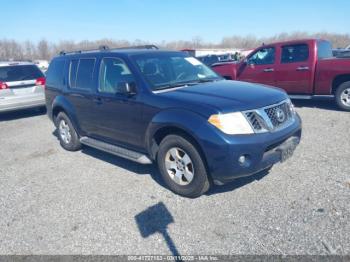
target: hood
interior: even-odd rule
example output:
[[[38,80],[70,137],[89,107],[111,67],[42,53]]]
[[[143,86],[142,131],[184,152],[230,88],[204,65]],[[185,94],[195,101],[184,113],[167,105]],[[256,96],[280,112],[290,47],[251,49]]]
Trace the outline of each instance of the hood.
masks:
[[[281,101],[288,98],[287,94],[283,90],[265,85],[248,83],[238,81],[222,80],[220,81],[212,82],[195,85],[172,90],[171,89],[160,93],[158,95],[177,100],[177,104],[192,104],[194,109],[197,105],[201,105],[197,108],[202,108],[204,105],[215,109],[219,112],[226,112],[241,111],[259,108],[280,102]]]

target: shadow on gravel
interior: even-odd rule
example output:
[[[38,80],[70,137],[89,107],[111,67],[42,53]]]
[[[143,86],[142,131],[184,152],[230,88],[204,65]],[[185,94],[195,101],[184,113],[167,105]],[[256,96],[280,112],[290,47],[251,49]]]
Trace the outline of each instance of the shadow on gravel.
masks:
[[[167,188],[163,181],[156,165],[157,164],[147,165],[142,165],[126,159],[107,153],[103,151],[86,146],[83,146],[82,153],[86,154],[90,156],[109,163],[137,174],[140,175],[150,175],[154,181],[164,188]],[[204,195],[212,195],[232,191],[248,184],[254,181],[259,180],[266,176],[270,171],[262,171],[251,176],[239,178],[229,183],[222,186],[212,185],[211,189]]]
[[[81,152],[90,156],[98,159],[102,161],[105,161],[116,166],[127,170],[137,174],[140,175],[150,175],[154,181],[158,183],[161,187],[166,187],[162,180],[161,180],[159,172],[155,164],[149,165],[145,165],[139,164],[134,162],[105,152],[91,147],[85,146],[84,145]]]
[[[168,226],[174,222],[173,217],[170,212],[165,205],[161,201],[159,203],[148,208],[135,216],[135,220],[142,237],[147,238],[152,235],[158,233],[163,236],[164,240],[173,256],[179,257],[180,255],[174,243],[167,230]],[[176,261],[181,261],[180,259]]]
[[[18,119],[32,117],[38,116],[46,114],[46,108],[44,107],[39,107],[41,108],[26,109],[15,111],[0,113],[0,122],[5,121],[17,120]]]
[[[140,175],[150,175],[154,181],[164,188],[167,188],[163,181],[156,165],[156,164],[149,165],[145,165],[139,164],[129,160],[121,158],[105,152],[92,148],[85,146],[83,146],[82,152],[90,156],[109,163],[137,174]],[[248,184],[254,181],[259,180],[266,176],[270,171],[263,171],[251,176],[239,178],[229,183],[222,186],[212,185],[211,189],[204,195],[211,195],[223,193],[227,192],[232,191]]]
[[[333,100],[293,100],[293,103],[296,108],[301,108],[305,107],[312,108],[317,108],[326,110],[337,111],[341,111]]]
[[[233,181],[229,183],[222,186],[212,186],[211,189],[204,195],[211,195],[223,193],[235,190],[248,184],[255,181],[260,180],[269,174],[269,170],[265,170],[251,176],[244,177],[236,179]]]

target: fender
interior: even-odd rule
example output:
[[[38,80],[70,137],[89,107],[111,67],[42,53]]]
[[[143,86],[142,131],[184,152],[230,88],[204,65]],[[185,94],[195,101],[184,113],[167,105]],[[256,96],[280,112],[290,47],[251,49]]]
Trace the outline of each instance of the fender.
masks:
[[[145,144],[149,155],[154,158],[158,148],[158,146],[154,139],[155,134],[162,129],[167,128],[174,128],[174,131],[181,131],[189,135],[197,143],[201,150],[205,146],[208,136],[217,143],[221,143],[221,139],[215,135],[215,132],[213,132],[214,127],[209,124],[204,116],[191,111],[180,109],[174,108],[159,112],[159,113],[154,116],[147,129],[145,136]],[[205,155],[206,159],[209,156]]]
[[[53,118],[54,112],[58,109],[62,110],[67,114],[73,125],[78,134],[81,134],[81,129],[78,121],[76,116],[76,112],[73,105],[63,96],[61,95],[57,96],[56,96],[52,103],[52,120]]]

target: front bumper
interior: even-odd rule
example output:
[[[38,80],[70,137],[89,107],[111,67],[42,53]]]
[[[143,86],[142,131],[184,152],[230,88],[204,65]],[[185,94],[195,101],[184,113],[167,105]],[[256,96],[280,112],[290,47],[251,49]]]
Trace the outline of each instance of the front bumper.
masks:
[[[206,156],[208,167],[213,180],[217,184],[223,184],[231,181],[237,178],[252,175],[270,167],[275,164],[284,160],[286,150],[290,153],[299,143],[301,136],[301,119],[297,115],[295,121],[289,126],[279,131],[259,134],[249,135],[231,136],[225,135],[219,131],[221,139],[217,137],[208,144],[202,147]],[[242,164],[238,160],[242,155],[246,156],[247,161]]]
[[[33,94],[24,96],[0,97],[0,112],[5,112],[23,109],[36,107],[45,106],[45,97],[44,93],[37,93]]]

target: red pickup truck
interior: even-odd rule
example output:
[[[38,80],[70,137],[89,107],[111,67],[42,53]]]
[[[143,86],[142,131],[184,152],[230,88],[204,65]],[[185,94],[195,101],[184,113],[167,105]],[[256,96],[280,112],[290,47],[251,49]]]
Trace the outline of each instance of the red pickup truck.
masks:
[[[330,42],[324,40],[314,39],[308,39],[306,40],[300,40],[275,43],[262,46],[256,49],[243,60],[237,63],[220,63],[212,65],[212,69],[227,79],[259,83],[275,86],[279,87],[287,91],[291,98],[298,99],[329,98],[335,99],[338,106],[343,110],[350,111],[350,58],[335,58],[332,54],[332,47]]]

